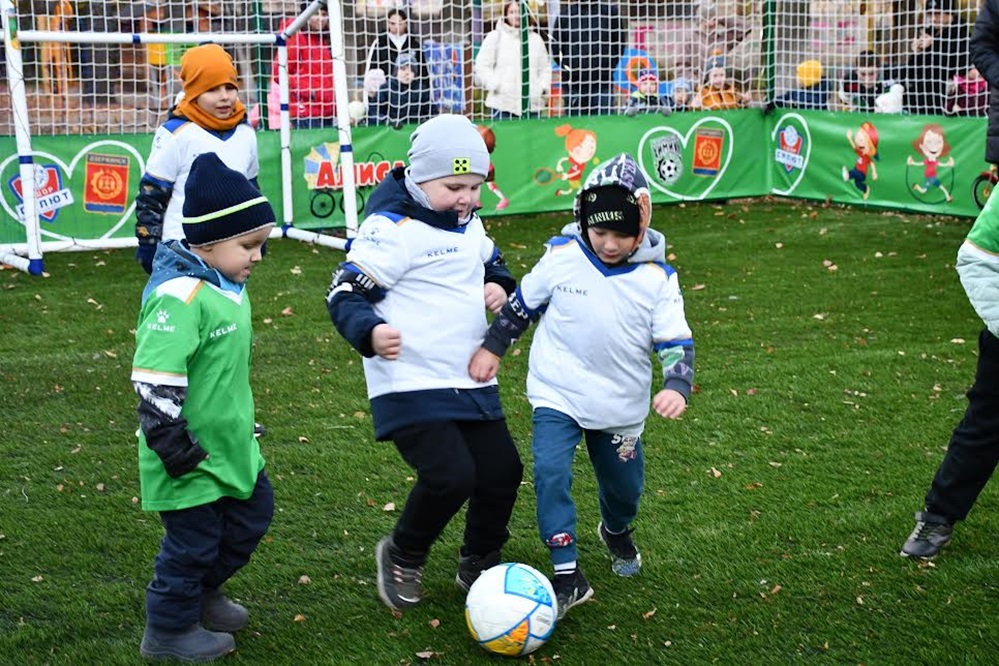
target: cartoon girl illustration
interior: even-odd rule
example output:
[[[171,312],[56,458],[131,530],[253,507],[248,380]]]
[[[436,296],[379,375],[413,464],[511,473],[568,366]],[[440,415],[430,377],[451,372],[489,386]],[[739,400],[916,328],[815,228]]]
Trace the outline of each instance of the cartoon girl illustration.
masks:
[[[854,135],[852,131],[847,130],[846,137],[857,156],[853,168],[848,170],[846,166],[842,167],[842,176],[844,181],[853,180],[856,187],[862,194],[863,199],[868,199],[870,192],[870,186],[867,182],[867,176],[869,170],[871,180],[877,180],[877,174],[875,161],[879,160],[878,147],[879,140],[877,130],[871,122],[864,121]]]
[[[946,162],[940,162],[941,158],[947,156],[950,152],[951,147],[947,141],[941,126],[937,124],[926,124],[912,145],[917,152],[922,154],[923,158],[921,162],[910,156],[907,157],[907,166],[923,166],[923,184],[914,183],[912,188],[923,195],[932,187],[939,188],[946,198],[947,203],[952,201],[953,197],[945,186],[939,180],[938,167],[954,167],[954,160],[951,155]]]
[[[567,181],[567,187],[556,191],[555,196],[568,195],[573,195],[581,186],[586,165],[594,158],[597,146],[597,135],[594,131],[570,127],[568,123],[555,128],[556,136],[565,137],[564,147],[569,156],[560,159],[556,166],[556,171],[561,174],[561,179]],[[568,170],[565,169],[568,162]]]

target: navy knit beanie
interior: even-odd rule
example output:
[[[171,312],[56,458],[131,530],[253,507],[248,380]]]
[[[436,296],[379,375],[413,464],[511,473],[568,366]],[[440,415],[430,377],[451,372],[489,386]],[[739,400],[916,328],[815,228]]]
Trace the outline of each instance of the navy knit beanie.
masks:
[[[189,245],[193,247],[208,245],[252,232],[275,223],[276,217],[270,203],[249,181],[244,175],[227,167],[215,153],[204,153],[195,158],[186,182],[182,226]]]

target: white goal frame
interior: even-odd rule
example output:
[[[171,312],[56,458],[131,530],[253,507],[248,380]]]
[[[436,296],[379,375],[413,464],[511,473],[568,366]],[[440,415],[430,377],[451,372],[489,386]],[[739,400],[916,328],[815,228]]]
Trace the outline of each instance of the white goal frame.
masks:
[[[44,253],[136,247],[136,238],[110,238],[43,241],[35,192],[35,163],[20,43],[111,44],[184,44],[209,42],[232,45],[274,45],[277,51],[280,110],[280,147],[282,214],[281,224],[272,231],[271,238],[287,237],[342,250],[346,249],[346,239],[296,228],[293,219],[291,132],[287,40],[301,29],[317,11],[325,7],[328,11],[336,106],[336,118],[344,194],[344,211],[348,239],[357,233],[358,217],[350,119],[346,101],[350,99],[347,88],[346,55],[343,33],[343,14],[340,0],[314,0],[280,33],[204,33],[184,34],[93,32],[18,30],[17,15],[13,0],[0,0],[0,17],[14,124],[19,173],[22,180],[24,243],[0,244],[0,262],[35,275],[44,273]]]

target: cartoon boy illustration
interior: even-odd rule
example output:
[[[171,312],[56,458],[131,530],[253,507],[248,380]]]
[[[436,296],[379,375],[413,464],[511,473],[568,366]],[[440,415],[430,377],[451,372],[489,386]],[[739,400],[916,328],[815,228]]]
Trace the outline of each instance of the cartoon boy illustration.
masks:
[[[878,133],[872,122],[864,121],[854,135],[851,130],[847,130],[846,137],[857,156],[853,168],[848,170],[846,166],[842,167],[842,176],[844,181],[853,180],[856,187],[862,194],[863,199],[868,199],[870,192],[870,186],[867,182],[867,176],[869,170],[871,180],[877,180],[877,172],[874,162],[879,160],[878,147]]]
[[[561,179],[567,181],[567,187],[556,191],[555,196],[572,195],[581,187],[584,171],[588,162],[594,158],[597,146],[597,138],[596,133],[590,130],[575,128],[568,124],[564,124],[555,128],[556,136],[565,137],[564,147],[569,156],[560,159],[556,166],[556,171],[561,174]],[[564,167],[568,162],[568,170]]]
[[[954,160],[952,156],[944,162],[940,161],[942,157],[948,156],[951,148],[946,139],[943,128],[938,124],[926,124],[912,145],[917,152],[922,154],[923,158],[921,162],[910,156],[907,157],[907,166],[923,166],[923,184],[914,183],[912,188],[922,194],[926,194],[931,187],[939,188],[945,196],[947,203],[954,199],[948,190],[941,182],[938,171],[939,167],[954,167]]]

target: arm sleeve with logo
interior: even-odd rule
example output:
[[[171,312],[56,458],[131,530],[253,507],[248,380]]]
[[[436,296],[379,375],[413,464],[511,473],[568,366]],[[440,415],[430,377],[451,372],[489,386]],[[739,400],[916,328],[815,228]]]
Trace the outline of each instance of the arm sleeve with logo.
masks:
[[[653,348],[662,366],[663,380],[663,388],[679,391],[688,401],[693,385],[694,369],[694,345],[690,328],[685,317],[684,305],[677,274],[670,268],[662,284],[653,314],[652,330],[653,336]]]
[[[374,215],[364,221],[357,236],[352,242],[345,262],[336,271],[327,294],[327,307],[334,325],[340,333],[358,352],[367,357],[374,356],[374,351],[371,342],[371,331],[376,325],[386,322],[374,312],[373,304],[384,298],[386,293],[406,272],[410,263],[408,250],[396,223],[382,216]]]
[[[527,329],[531,322],[537,320],[551,296],[551,282],[549,276],[553,262],[547,253],[522,280],[519,286],[492,322],[483,343],[485,349],[502,358],[506,351]]]
[[[147,446],[157,454],[169,475],[176,478],[194,469],[208,455],[200,446],[196,438],[187,428],[187,422],[182,413],[188,382],[187,373],[188,361],[197,351],[199,344],[199,326],[196,314],[198,307],[173,296],[162,296],[154,292],[143,305],[136,333],[136,352],[133,360],[132,381],[140,400],[137,410],[141,429]]]

